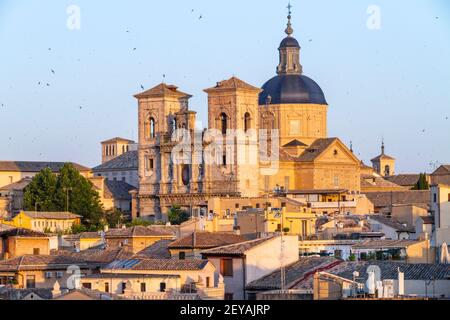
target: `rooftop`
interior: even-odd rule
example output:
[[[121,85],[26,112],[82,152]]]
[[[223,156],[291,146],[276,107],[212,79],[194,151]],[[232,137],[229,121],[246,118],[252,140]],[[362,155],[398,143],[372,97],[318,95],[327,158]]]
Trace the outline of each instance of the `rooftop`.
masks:
[[[134,143],[136,142],[132,140],[119,137],[114,137],[116,138],[112,138],[101,142],[101,144],[115,142],[123,142]]]
[[[131,200],[131,196],[129,192],[136,189],[135,187],[123,181],[122,181],[105,180],[105,198],[109,199],[124,200]]]
[[[298,261],[291,264],[285,267],[285,281],[286,287],[290,288],[292,286],[297,282],[308,275],[313,271],[325,267],[340,260],[338,260],[332,257],[300,257]],[[274,290],[281,289],[281,273],[279,268],[273,272],[267,275],[249,283],[246,287],[247,290]]]
[[[38,172],[46,168],[50,168],[54,172],[58,172],[67,162],[46,162],[24,161],[0,161],[0,171],[23,172]],[[90,171],[89,168],[76,163],[70,162],[78,171]]]
[[[138,170],[138,150],[133,150],[124,153],[120,155],[113,159],[93,168],[93,172],[107,171],[112,170]]]
[[[394,204],[430,204],[430,190],[406,190],[404,191],[395,191],[373,192],[367,192],[365,193],[368,199],[373,203],[375,207],[387,207]]]
[[[401,262],[389,261],[362,261],[348,262],[346,261],[327,271],[327,272],[349,279],[353,279],[353,272],[358,271],[361,278],[356,280],[359,282],[365,282],[368,276],[367,272],[367,268],[372,265],[377,265],[381,270],[381,279],[398,279],[398,272],[399,270],[404,273],[404,280],[429,280],[450,279],[450,264],[426,264],[422,263],[414,264],[409,264]]]
[[[226,256],[241,256],[245,254],[249,250],[275,238],[276,237],[269,237],[267,238],[261,238],[230,245],[218,247],[213,249],[202,251],[202,254],[205,256],[225,255]]]
[[[133,259],[118,260],[114,261],[105,267],[103,271],[112,270],[132,270],[136,271],[151,270],[202,270],[209,262],[208,260],[192,259],[183,260],[171,259],[160,259],[138,258],[131,258]]]
[[[127,259],[133,256],[132,252],[126,248],[122,247],[117,247],[115,248],[104,248],[106,249],[98,248],[92,248],[76,252],[64,250],[59,250],[55,252],[55,256],[64,256],[76,259],[79,259],[90,265],[94,265],[103,266],[108,264],[118,259]]]
[[[169,237],[174,237],[175,235],[173,228],[168,228],[164,226],[132,226],[134,227],[115,229],[111,229],[105,233],[106,238],[111,238],[122,237],[126,238],[131,237],[158,237],[162,236]]]
[[[251,85],[245,82],[234,76],[230,78],[231,79],[221,81],[216,83],[216,86],[203,90],[206,92],[221,90],[234,90],[241,89],[239,90],[261,91],[261,89]]]
[[[68,256],[60,255],[23,255],[25,256],[16,257],[11,259],[5,260],[0,261],[0,272],[15,272],[23,270],[64,270],[71,265],[75,265],[86,268],[87,266],[83,260]]]
[[[1,231],[0,229],[0,238],[13,237],[28,237],[32,238],[43,237],[49,237],[44,233],[40,232],[22,228],[14,228],[10,229]]]
[[[33,179],[29,177],[25,177],[18,181],[11,184],[9,184],[0,188],[0,191],[20,191],[24,190],[31,182],[32,180]]]
[[[413,245],[418,244],[422,241],[401,239],[402,240],[369,240],[359,243],[353,245],[352,248],[355,249],[389,249],[408,248],[406,247]]]
[[[81,216],[79,215],[74,214],[70,212],[56,212],[26,211],[22,211],[25,215],[33,219],[50,219],[61,220],[72,219],[81,218]]]
[[[398,221],[394,219],[379,215],[370,215],[368,220],[374,220],[380,223],[390,227],[394,229],[398,232],[411,232],[411,233],[415,232],[415,228],[406,226]]]
[[[418,181],[420,176],[419,174],[397,174],[399,175],[395,175],[387,177],[385,179],[396,184],[403,186],[411,186],[415,185]]]
[[[179,91],[177,86],[173,85],[169,85],[164,83],[160,83],[160,84],[150,89],[135,95],[136,98],[157,97],[169,96],[190,98],[192,96],[188,94],[180,91]]]
[[[136,253],[135,257],[149,258],[158,259],[169,259],[171,258],[171,254],[168,247],[171,242],[172,244],[172,240],[164,239],[158,241],[146,248]]]
[[[169,245],[169,249],[184,248],[199,248],[204,249],[217,247],[243,242],[248,240],[244,237],[243,236],[230,233],[198,231],[179,239],[173,242]]]

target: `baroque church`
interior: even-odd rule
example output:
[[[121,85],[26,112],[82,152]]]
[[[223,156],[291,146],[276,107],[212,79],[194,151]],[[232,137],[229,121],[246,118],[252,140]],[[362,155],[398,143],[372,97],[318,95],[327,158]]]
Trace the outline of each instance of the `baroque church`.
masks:
[[[300,57],[300,45],[292,35],[291,16],[289,12],[285,38],[279,44],[279,63],[276,69],[276,75],[265,83],[261,88],[249,84],[235,77],[219,82],[214,86],[204,90],[208,96],[208,130],[214,130],[224,135],[235,128],[244,131],[265,129],[267,133],[276,130],[278,134],[266,142],[268,150],[276,148],[279,159],[262,158],[259,151],[252,152],[257,160],[249,163],[239,163],[236,148],[230,150],[225,146],[219,162],[210,164],[204,161],[209,143],[204,130],[199,132],[195,127],[197,113],[189,109],[190,95],[179,90],[176,86],[162,83],[135,96],[138,101],[138,133],[139,189],[133,196],[134,217],[165,220],[167,212],[174,203],[188,210],[206,210],[208,199],[216,197],[261,197],[270,194],[274,190],[344,190],[355,194],[360,192],[360,175],[361,161],[337,137],[327,137],[327,117],[328,105],[322,90],[315,81],[304,75]],[[178,143],[172,137],[179,127],[190,132],[189,151],[181,151],[198,160],[185,163],[174,163],[172,155]],[[246,144],[258,148],[262,142],[259,136]]]

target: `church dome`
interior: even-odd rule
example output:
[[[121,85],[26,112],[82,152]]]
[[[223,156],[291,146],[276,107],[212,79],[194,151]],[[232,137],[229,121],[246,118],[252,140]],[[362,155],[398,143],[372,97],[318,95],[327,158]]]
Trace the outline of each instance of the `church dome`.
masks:
[[[263,89],[259,96],[259,105],[274,104],[327,104],[323,91],[317,83],[308,77],[302,74],[303,68],[300,62],[300,52],[301,48],[298,41],[292,36],[293,30],[291,23],[291,4],[288,7],[289,10],[287,26],[285,32],[287,36],[282,40],[278,49],[279,53],[279,64],[277,67],[277,75],[266,82],[261,89]]]
[[[259,105],[265,105],[266,103],[273,104],[327,104],[323,91],[317,83],[308,77],[300,74],[279,74],[266,82],[262,87],[263,91],[259,94]]]
[[[292,47],[296,48],[300,48],[300,46],[297,40],[293,37],[287,36],[289,37],[284,38],[281,42],[279,47],[282,48]]]

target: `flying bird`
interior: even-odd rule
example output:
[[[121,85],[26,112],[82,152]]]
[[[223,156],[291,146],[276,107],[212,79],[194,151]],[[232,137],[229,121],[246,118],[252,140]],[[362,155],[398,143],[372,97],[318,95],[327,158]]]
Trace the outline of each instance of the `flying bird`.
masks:
[[[144,86],[142,85],[140,85],[141,89],[145,90],[144,89]]]
[[[55,73],[55,72],[52,68],[51,71],[54,75]]]
[[[199,20],[202,19],[202,15],[200,15],[199,18]]]

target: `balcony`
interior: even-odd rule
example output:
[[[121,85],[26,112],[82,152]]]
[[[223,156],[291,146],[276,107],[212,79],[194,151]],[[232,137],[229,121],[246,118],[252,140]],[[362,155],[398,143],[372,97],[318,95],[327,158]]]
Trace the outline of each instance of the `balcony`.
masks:
[[[340,208],[355,208],[356,206],[356,201],[342,201],[338,202],[337,201],[333,202],[309,202],[310,206],[314,209],[336,209],[336,210]]]

